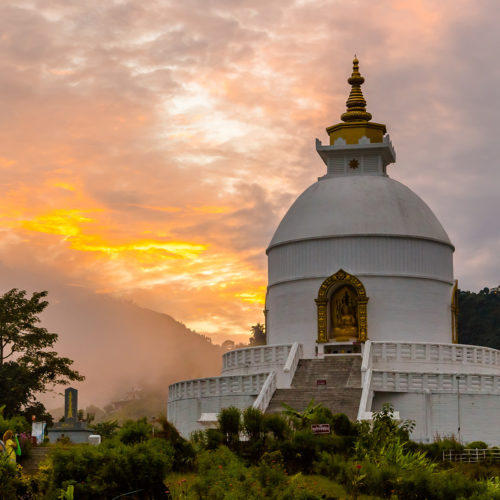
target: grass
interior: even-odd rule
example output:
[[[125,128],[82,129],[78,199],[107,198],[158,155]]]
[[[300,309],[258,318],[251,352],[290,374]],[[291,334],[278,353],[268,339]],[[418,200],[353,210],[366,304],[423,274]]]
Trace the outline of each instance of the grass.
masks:
[[[320,496],[330,497],[349,500],[350,496],[340,484],[320,475],[303,475],[299,473],[291,478],[294,487],[305,492]],[[174,500],[196,500],[197,498],[191,488],[197,476],[195,473],[170,473],[164,481]],[[378,497],[362,494],[358,496],[358,500],[373,500]]]

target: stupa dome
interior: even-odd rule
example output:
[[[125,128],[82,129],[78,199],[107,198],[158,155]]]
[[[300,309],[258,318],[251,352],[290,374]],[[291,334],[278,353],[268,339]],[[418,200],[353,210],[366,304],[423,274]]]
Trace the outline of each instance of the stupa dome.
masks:
[[[292,205],[278,227],[271,241],[269,248],[285,243],[310,239],[360,235],[364,236],[373,235],[411,237],[432,240],[451,245],[450,239],[434,214],[424,201],[406,186],[386,176],[360,175],[361,176],[324,177],[309,187]]]

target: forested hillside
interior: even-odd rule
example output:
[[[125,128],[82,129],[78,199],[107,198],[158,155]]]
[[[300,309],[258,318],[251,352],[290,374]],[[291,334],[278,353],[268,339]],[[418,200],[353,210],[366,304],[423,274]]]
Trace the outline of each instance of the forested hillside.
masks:
[[[500,349],[500,293],[491,293],[487,287],[477,293],[466,291],[459,291],[458,337],[459,343],[485,346]]]

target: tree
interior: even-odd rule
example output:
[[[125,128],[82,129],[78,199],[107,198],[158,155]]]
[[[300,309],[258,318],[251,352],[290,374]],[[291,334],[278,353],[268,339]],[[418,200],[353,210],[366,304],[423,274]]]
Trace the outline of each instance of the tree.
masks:
[[[490,292],[489,288],[485,288],[478,293],[467,291],[459,291],[458,300],[458,339],[459,343],[477,345],[500,349],[500,294]]]
[[[266,345],[267,341],[266,339],[265,326],[259,323],[255,325],[251,326],[251,331],[252,335],[249,340],[251,346],[255,346]]]
[[[0,297],[0,404],[5,405],[5,415],[29,412],[30,408],[37,408],[39,413],[41,409],[41,403],[36,402],[36,394],[45,392],[54,386],[60,384],[64,385],[72,381],[82,381],[84,377],[71,368],[73,361],[68,358],[59,356],[56,352],[50,350],[58,338],[57,334],[48,332],[46,328],[39,326],[40,321],[39,315],[48,306],[48,302],[44,299],[47,295],[46,291],[32,293],[32,298],[27,298],[24,290],[12,289]]]

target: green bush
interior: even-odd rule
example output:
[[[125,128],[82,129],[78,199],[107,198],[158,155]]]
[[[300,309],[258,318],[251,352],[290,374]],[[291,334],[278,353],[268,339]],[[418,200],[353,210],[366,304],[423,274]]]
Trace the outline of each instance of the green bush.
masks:
[[[136,420],[126,420],[122,427],[117,434],[118,438],[122,443],[127,444],[132,444],[142,442],[147,440],[151,435],[152,427],[147,421],[146,417]]]
[[[332,428],[335,433],[340,436],[354,436],[356,433],[356,428],[345,414],[339,413],[332,416]]]
[[[21,498],[25,495],[29,493],[30,489],[29,481],[21,472],[19,466],[10,462],[10,460],[4,455],[0,453],[0,500],[9,500],[17,498]]]
[[[336,480],[343,472],[345,468],[346,462],[345,457],[337,454],[333,454],[326,451],[322,451],[313,465],[313,472],[317,474],[322,475],[331,479]]]
[[[485,442],[481,441],[473,441],[465,446],[466,449],[487,449],[488,447],[488,446]]]
[[[483,494],[486,490],[486,485],[469,479],[461,474],[452,471],[448,471],[436,473],[431,473],[427,471],[415,471],[410,474],[405,475],[401,477],[396,487],[396,493],[401,500],[417,500],[423,498],[430,500],[455,500],[463,497],[468,499],[475,494]]]
[[[2,437],[6,430],[11,430],[15,433],[19,434],[30,430],[31,426],[23,416],[14,416],[10,418],[5,418],[3,414],[4,409],[5,405],[0,407],[0,438]]]
[[[289,427],[287,422],[285,418],[279,414],[268,414],[264,415],[263,428],[266,433],[271,433],[276,440],[284,440],[289,433]]]
[[[464,446],[453,436],[437,437],[433,443],[427,444],[420,444],[419,449],[426,451],[429,457],[434,460],[443,460],[443,452],[448,452],[450,451],[458,453],[462,452],[464,450]]]
[[[243,419],[242,426],[245,433],[246,433],[250,440],[258,440],[261,436],[264,429],[264,415],[261,410],[256,408],[250,407],[243,411],[242,415]]]
[[[220,432],[222,433],[225,439],[226,443],[229,447],[234,447],[239,440],[239,435],[241,428],[241,410],[231,405],[230,407],[222,409],[218,415],[218,424]]]
[[[153,494],[163,487],[163,480],[165,476],[172,468],[174,452],[171,445],[160,439],[152,439],[145,442],[138,443],[131,445],[126,445],[118,441],[110,440],[97,447],[85,445],[66,448],[55,448],[52,454],[52,490],[66,489],[70,485],[74,485],[76,498],[83,500],[89,499],[110,498],[129,491],[142,490],[148,494]]]
[[[92,431],[101,436],[103,440],[108,439],[114,436],[117,432],[119,428],[118,420],[109,420],[105,421],[88,426]]]

